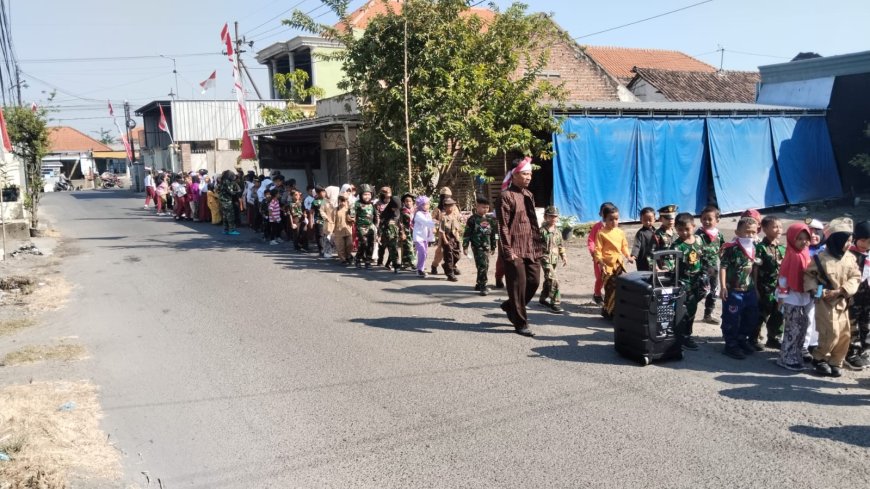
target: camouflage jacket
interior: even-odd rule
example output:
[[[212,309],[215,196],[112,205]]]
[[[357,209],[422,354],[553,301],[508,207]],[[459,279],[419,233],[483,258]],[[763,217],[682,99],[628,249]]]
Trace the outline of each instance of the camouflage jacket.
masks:
[[[674,240],[676,239],[676,235],[671,229],[671,234],[668,233],[660,227],[654,233],[651,252],[655,252],[658,251],[669,250],[673,248]],[[656,263],[651,254],[648,259],[649,261],[650,269],[653,270],[657,264],[659,268],[670,271],[674,269],[675,263],[674,258],[672,257],[663,258]]]
[[[753,269],[755,265],[754,258],[749,257],[740,245],[735,243],[728,243],[723,249],[720,260],[720,267],[726,271],[726,285],[729,292],[732,291],[744,292],[753,289],[755,285],[753,274]]]
[[[762,242],[756,245],[756,257],[759,261],[757,272],[757,285],[760,298],[776,301],[776,291],[781,263],[785,255],[786,249],[785,245],[774,245],[765,238]]]
[[[543,251],[544,251],[542,259],[545,265],[556,265],[559,259],[565,259],[566,257],[561,230],[557,228],[551,231],[542,226],[541,230],[544,246]]]
[[[487,251],[491,251],[496,249],[498,242],[498,233],[497,224],[494,218],[486,216],[480,216],[475,214],[467,219],[463,239],[463,248],[467,249],[469,245],[473,248]]]
[[[374,206],[371,202],[367,203],[363,203],[362,201],[357,201],[353,208],[352,215],[355,220],[358,229],[365,227],[369,227],[378,223],[378,215]]]

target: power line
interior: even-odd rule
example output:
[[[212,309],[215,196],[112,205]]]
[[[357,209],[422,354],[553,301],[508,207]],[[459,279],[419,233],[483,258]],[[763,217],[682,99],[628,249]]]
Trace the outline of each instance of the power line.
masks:
[[[637,24],[658,18],[695,7],[712,2],[714,0],[705,0],[700,2],[676,9],[659,14],[646,18],[635,21],[603,30],[580,36],[573,38],[577,40],[589,37],[608,32]]]
[[[246,37],[251,34],[258,29],[271,22],[281,16],[295,9],[302,4],[307,2],[309,0],[301,0],[288,9],[281,12],[275,15],[264,22],[256,26],[245,33],[242,37]]]
[[[50,63],[73,62],[117,61],[126,61],[146,59],[158,59],[162,57],[161,55],[140,55],[138,56],[97,57],[81,58],[55,58],[23,59],[18,61],[25,63]],[[202,53],[168,54],[163,56],[182,58],[187,57],[216,56],[214,55],[226,56],[220,52],[204,52]]]

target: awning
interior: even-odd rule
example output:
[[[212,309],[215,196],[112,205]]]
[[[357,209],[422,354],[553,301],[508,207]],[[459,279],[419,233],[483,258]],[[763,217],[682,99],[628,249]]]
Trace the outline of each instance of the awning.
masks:
[[[332,126],[339,127],[359,127],[362,123],[360,116],[356,115],[348,115],[344,116],[328,116],[302,120],[283,124],[254,128],[249,130],[249,134],[254,137],[261,136],[272,136],[284,133],[289,133],[314,129],[319,129]]]

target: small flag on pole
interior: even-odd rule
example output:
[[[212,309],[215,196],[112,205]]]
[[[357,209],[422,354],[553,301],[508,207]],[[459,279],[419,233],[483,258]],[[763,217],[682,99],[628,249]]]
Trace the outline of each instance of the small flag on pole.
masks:
[[[165,132],[169,135],[171,143],[175,144],[174,143],[163,109],[162,105],[159,105],[160,117],[158,125],[158,129]]]
[[[234,54],[232,38],[229,32],[228,23],[225,23],[221,31],[221,40],[225,43],[227,54],[231,61]]]
[[[202,89],[201,93],[204,94],[210,89],[215,87],[216,79],[216,69],[206,80],[200,83]]]
[[[108,105],[109,115],[112,117],[114,117],[114,113],[113,108],[111,101],[108,101]]]

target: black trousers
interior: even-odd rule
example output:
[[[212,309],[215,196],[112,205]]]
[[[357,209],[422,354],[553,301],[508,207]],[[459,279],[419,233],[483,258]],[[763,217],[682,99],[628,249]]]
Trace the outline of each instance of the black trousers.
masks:
[[[541,266],[539,261],[528,259],[516,258],[512,261],[504,260],[505,269],[506,287],[509,299],[502,304],[502,308],[507,314],[509,319],[516,329],[521,329],[528,326],[526,306],[534,297],[540,283]]]
[[[455,277],[456,268],[460,258],[460,245],[458,241],[452,238],[448,238],[447,243],[442,243],[442,251],[445,274],[448,277]]]

